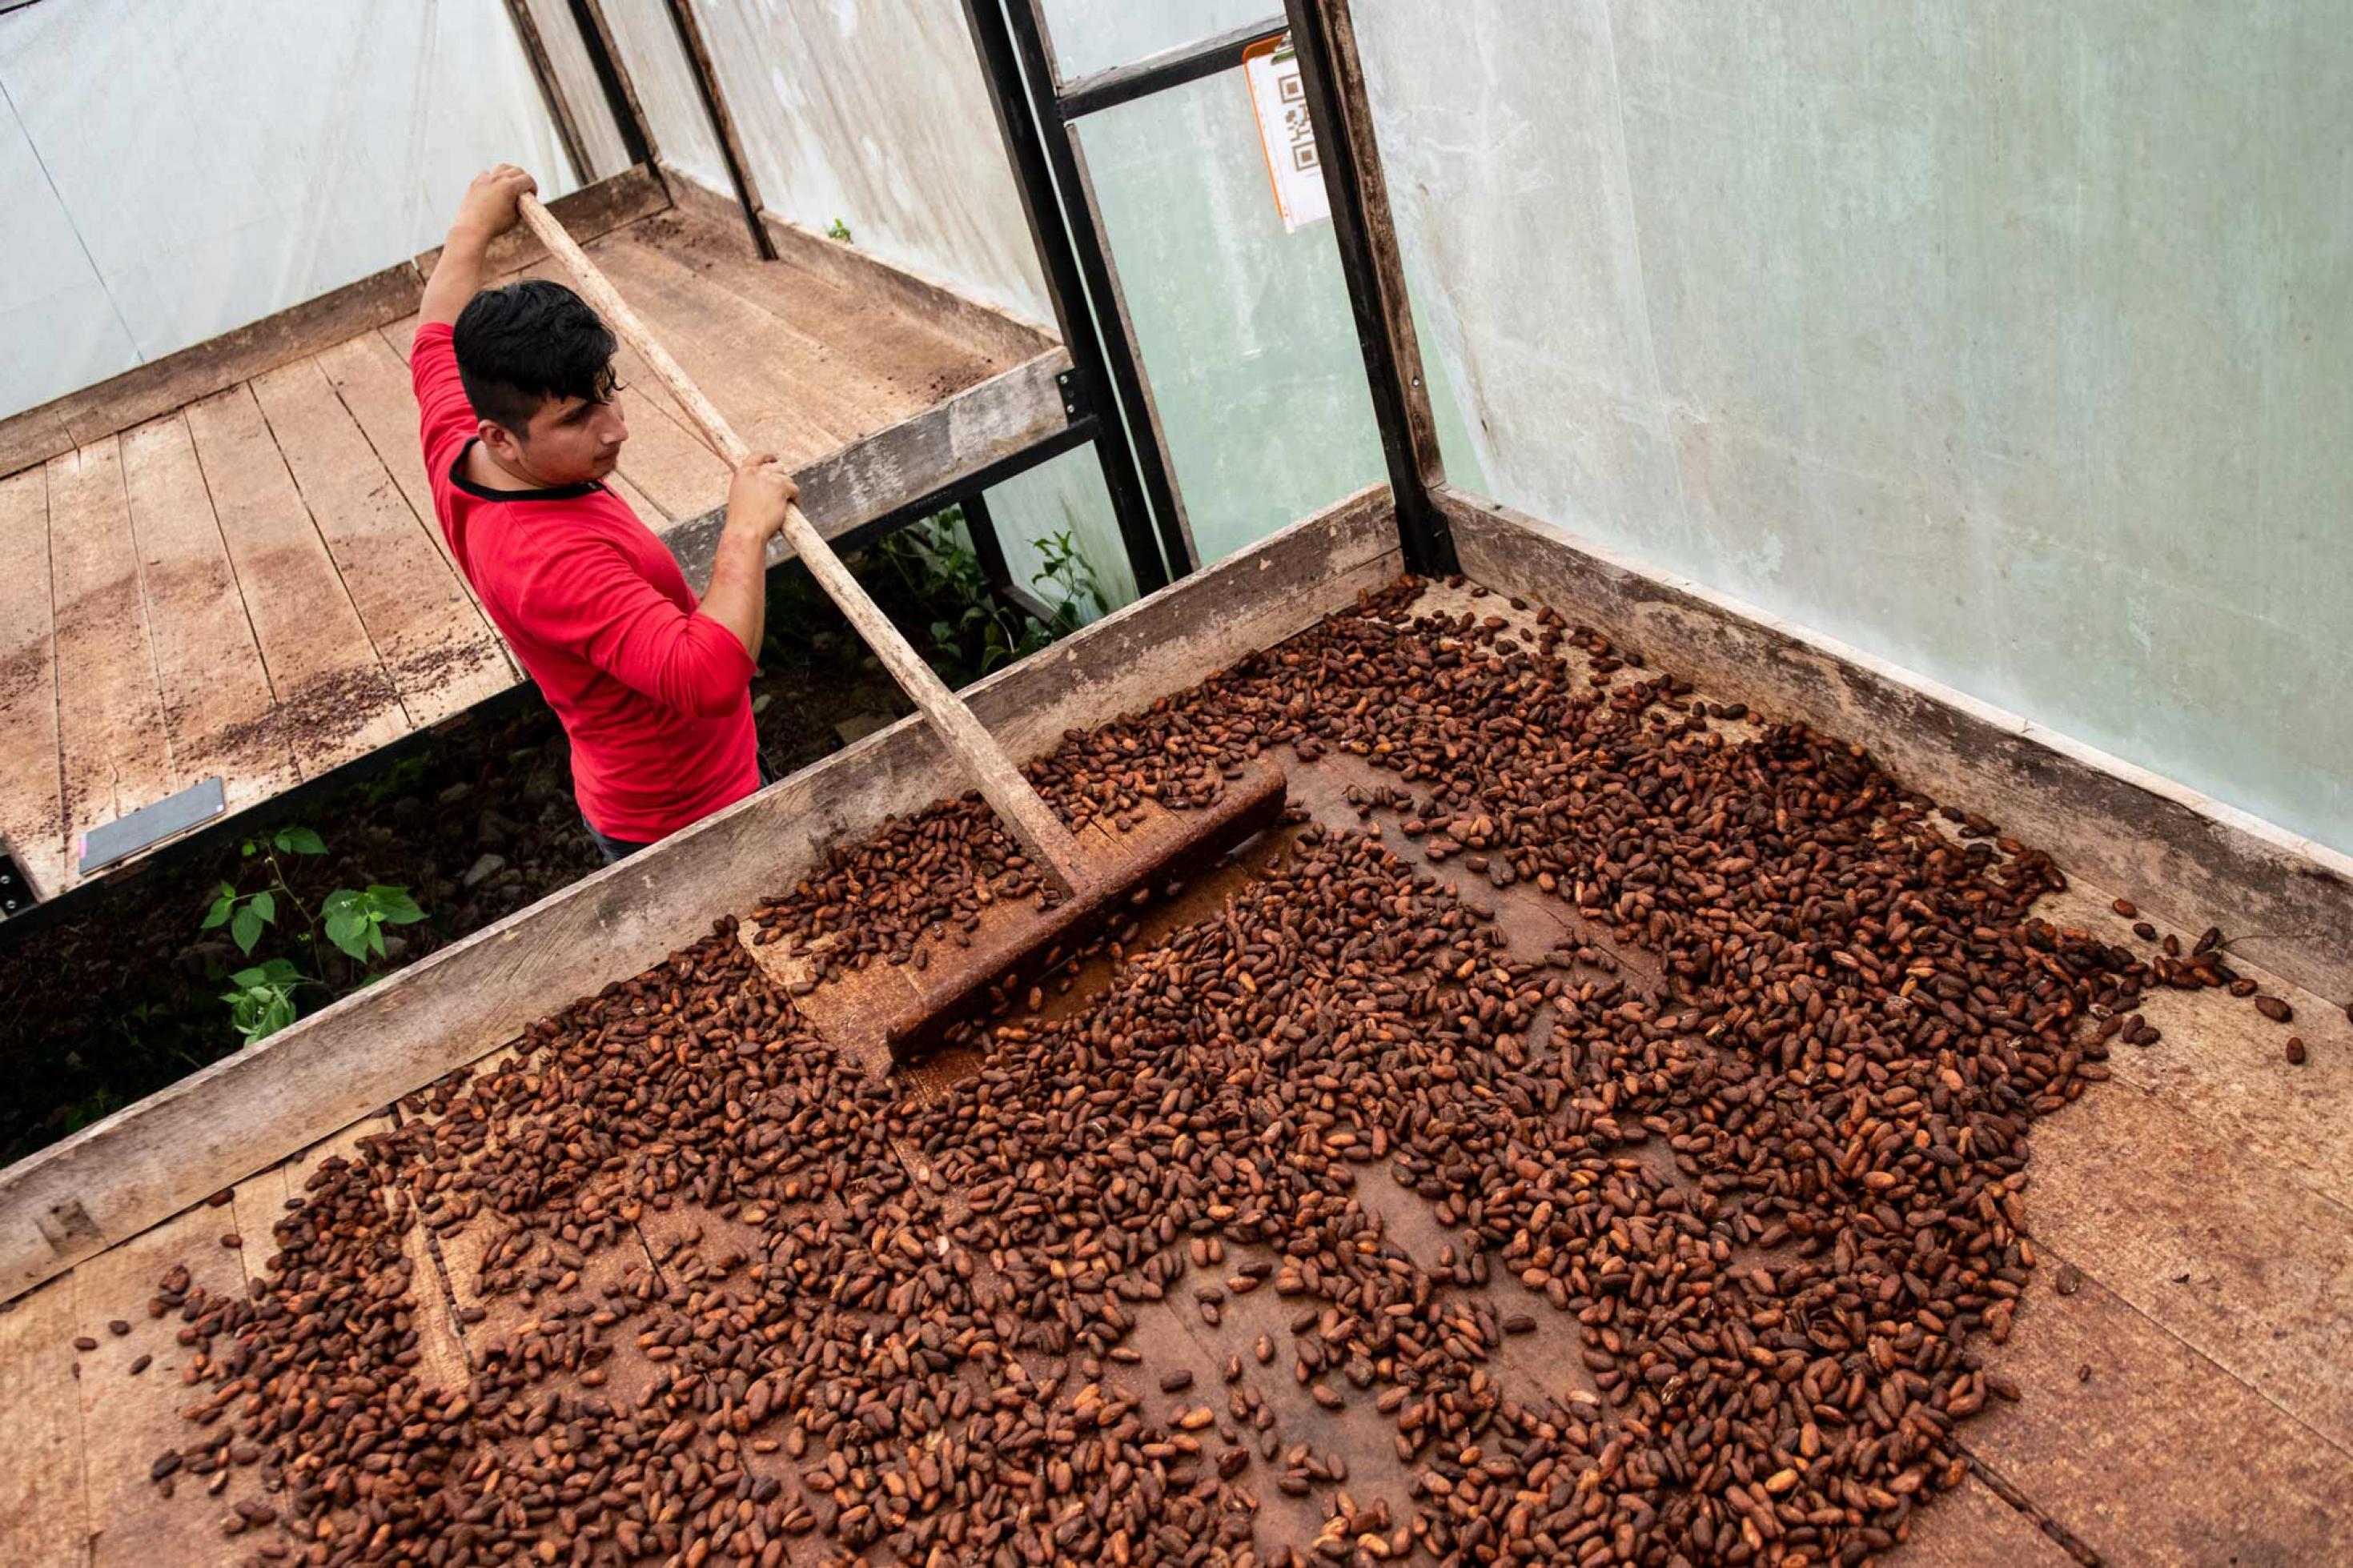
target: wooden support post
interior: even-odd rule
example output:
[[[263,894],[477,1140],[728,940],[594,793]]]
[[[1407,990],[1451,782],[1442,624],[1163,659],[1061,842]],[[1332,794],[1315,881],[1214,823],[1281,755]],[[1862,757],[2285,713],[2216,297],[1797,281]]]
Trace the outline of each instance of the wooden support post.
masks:
[[[576,26],[607,94],[608,103],[633,163],[643,164],[660,180],[657,138],[637,92],[617,37],[607,19],[600,0],[569,0]]]
[[[668,0],[668,8],[675,25],[704,105],[719,134],[722,153],[758,255],[765,260],[776,260],[777,251],[760,219],[761,205],[745,153],[702,34],[692,0]]]
[[[507,0],[507,9],[555,131],[561,146],[573,170],[575,183],[585,186],[596,179],[575,117],[554,72],[542,35],[525,0]]]

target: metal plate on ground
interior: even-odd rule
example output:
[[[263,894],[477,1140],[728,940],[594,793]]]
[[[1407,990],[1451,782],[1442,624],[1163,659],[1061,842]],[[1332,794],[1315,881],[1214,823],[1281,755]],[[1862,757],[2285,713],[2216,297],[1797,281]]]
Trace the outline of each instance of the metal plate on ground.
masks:
[[[80,837],[79,868],[83,876],[140,852],[169,837],[224,814],[226,807],[224,781],[216,775],[99,827]]]

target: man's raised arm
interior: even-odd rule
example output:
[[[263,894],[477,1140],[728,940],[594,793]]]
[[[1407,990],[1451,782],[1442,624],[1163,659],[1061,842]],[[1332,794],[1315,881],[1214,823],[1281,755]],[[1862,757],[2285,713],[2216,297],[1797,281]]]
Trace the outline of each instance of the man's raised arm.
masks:
[[[452,324],[485,282],[487,251],[491,241],[519,222],[518,199],[524,193],[537,193],[533,177],[512,164],[501,164],[476,176],[463,197],[435,268],[423,291],[419,324]]]

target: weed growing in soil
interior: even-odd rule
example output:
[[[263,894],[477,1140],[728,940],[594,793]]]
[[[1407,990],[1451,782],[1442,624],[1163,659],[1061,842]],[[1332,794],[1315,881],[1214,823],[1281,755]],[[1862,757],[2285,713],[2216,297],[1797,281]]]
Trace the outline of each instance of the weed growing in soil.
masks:
[[[292,938],[318,956],[317,939],[322,935],[358,967],[388,955],[383,927],[420,922],[426,915],[406,887],[371,883],[364,889],[340,889],[327,894],[314,918],[290,885],[279,855],[324,856],[327,845],[315,829],[287,825],[264,838],[245,840],[239,847],[242,858],[261,860],[269,869],[269,886],[242,893],[234,882],[221,882],[199,929],[209,931],[226,926],[240,952],[250,957],[268,928],[277,923],[281,894],[285,908],[302,918],[306,928]],[[291,1024],[299,1014],[293,998],[298,988],[311,984],[332,990],[281,956],[229,974],[230,990],[220,998],[230,1006],[232,1026],[248,1046]]]

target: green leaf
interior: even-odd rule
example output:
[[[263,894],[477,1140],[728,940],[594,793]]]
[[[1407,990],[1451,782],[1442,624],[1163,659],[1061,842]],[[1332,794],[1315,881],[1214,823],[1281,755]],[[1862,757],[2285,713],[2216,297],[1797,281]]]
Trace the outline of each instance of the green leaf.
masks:
[[[324,922],[325,931],[331,942],[355,961],[364,961],[366,955],[369,937],[375,930],[375,924],[360,910],[347,906],[328,911]]]
[[[414,923],[425,918],[423,910],[417,904],[406,886],[371,885],[366,891],[379,920],[386,923],[400,924]]]
[[[319,835],[312,829],[301,826],[291,826],[280,829],[275,837],[277,848],[286,852],[305,855],[323,855],[327,847]]]
[[[261,921],[266,923],[275,923],[275,901],[273,893],[266,889],[252,895],[248,905],[257,911]]]
[[[231,891],[223,894],[214,900],[201,925],[201,930],[213,930],[227,922],[236,905],[236,895]]]
[[[237,906],[230,922],[230,933],[242,952],[249,954],[262,935],[265,922],[251,902]]]

